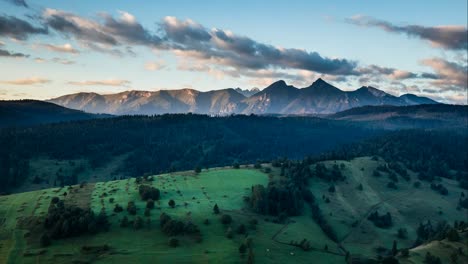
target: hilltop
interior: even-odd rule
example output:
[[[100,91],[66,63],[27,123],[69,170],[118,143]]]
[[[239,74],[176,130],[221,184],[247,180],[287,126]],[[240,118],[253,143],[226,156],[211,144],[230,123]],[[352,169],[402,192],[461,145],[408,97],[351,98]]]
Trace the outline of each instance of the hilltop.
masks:
[[[109,115],[99,115],[87,113],[77,110],[69,109],[52,103],[34,100],[18,100],[14,101],[0,101],[0,128],[18,126],[26,126],[49,123],[55,123],[68,121],[87,120],[96,118],[109,117]]]

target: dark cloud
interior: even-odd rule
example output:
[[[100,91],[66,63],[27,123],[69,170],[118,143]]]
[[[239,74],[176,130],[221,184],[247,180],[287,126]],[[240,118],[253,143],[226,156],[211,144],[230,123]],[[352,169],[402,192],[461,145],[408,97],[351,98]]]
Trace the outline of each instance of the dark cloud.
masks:
[[[440,79],[440,76],[437,75],[432,73],[423,73],[419,76],[421,76],[421,78],[428,79]]]
[[[377,27],[389,32],[406,34],[406,35],[419,38],[430,41],[435,46],[451,50],[466,50],[468,47],[468,32],[466,26],[442,26],[428,27],[417,25],[398,26],[389,22],[365,16],[356,16],[346,20],[349,22],[357,25],[371,27]]]
[[[62,33],[67,36],[72,36],[79,40],[101,43],[109,45],[117,45],[118,43],[116,39],[111,35],[107,33],[100,30],[101,26],[97,23],[74,15],[74,14],[56,10],[48,9],[45,12],[45,22],[48,26],[57,31]]]
[[[142,25],[137,22],[133,16],[125,12],[121,12],[121,16],[117,19],[105,13],[99,15],[100,19],[96,20],[86,19],[71,13],[53,9],[46,9],[43,14],[43,18],[46,25],[57,31],[62,33],[67,36],[72,36],[77,39],[91,44],[95,46],[101,44],[109,46],[132,45],[140,45],[153,46],[159,44],[160,38],[146,30]]]
[[[276,68],[305,70],[332,75],[349,75],[358,74],[353,70],[358,66],[356,62],[344,59],[334,59],[323,57],[318,52],[310,52],[299,49],[289,49],[276,47],[267,44],[261,43],[247,37],[236,35],[231,32],[218,29],[209,30],[201,25],[190,20],[182,21],[174,17],[166,17],[161,24],[164,35],[163,39],[167,41],[171,49],[179,50],[179,55],[192,57],[204,60],[211,60],[215,63],[233,67],[255,70]]]
[[[192,45],[203,42],[209,41],[211,38],[211,36],[203,26],[191,20],[181,21],[174,17],[166,17],[161,24],[162,29],[168,39],[174,41],[175,43]]]
[[[7,50],[1,49],[0,50],[0,57],[11,57],[16,58],[29,57],[29,55],[21,53],[11,52]]]
[[[57,31],[82,41],[88,46],[100,51],[110,49],[112,53],[120,53],[112,49],[117,46],[126,45],[141,45],[157,49],[177,51],[179,56],[186,56],[201,60],[211,60],[212,63],[242,69],[256,70],[273,68],[306,70],[333,75],[348,75],[355,74],[356,62],[344,59],[333,59],[321,56],[318,52],[310,52],[299,49],[288,49],[280,48],[258,42],[247,37],[236,35],[228,31],[217,29],[210,30],[191,20],[182,21],[174,17],[166,17],[160,24],[159,35],[153,33],[146,29],[129,13],[121,12],[117,19],[107,14],[100,14],[99,19],[93,20],[81,17],[71,13],[52,9],[46,9],[43,14],[45,24]]]
[[[0,37],[10,37],[16,39],[23,40],[27,39],[30,35],[37,34],[48,34],[47,28],[43,28],[34,26],[28,22],[24,20],[12,16],[4,15],[0,15]]]
[[[25,0],[5,0],[3,1],[8,2],[17,6],[19,6],[27,8],[29,7]]]

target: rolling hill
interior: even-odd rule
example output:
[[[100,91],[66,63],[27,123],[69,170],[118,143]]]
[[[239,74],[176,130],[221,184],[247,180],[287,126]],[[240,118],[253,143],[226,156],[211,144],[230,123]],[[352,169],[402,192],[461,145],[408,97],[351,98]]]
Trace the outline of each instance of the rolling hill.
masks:
[[[461,248],[461,253],[468,250],[466,244],[459,242],[435,241],[412,246],[417,237],[419,223],[430,220],[434,226],[465,219],[467,209],[456,207],[462,190],[453,180],[443,178],[439,181],[448,189],[448,194],[442,195],[430,188],[429,183],[424,182],[416,188],[412,184],[418,181],[416,173],[405,169],[405,179],[398,173],[398,189],[385,187],[392,170],[377,177],[372,173],[380,167],[388,165],[383,159],[360,157],[349,161],[337,160],[324,161],[310,165],[312,172],[319,163],[331,171],[337,165],[345,180],[332,183],[313,174],[311,180],[302,187],[311,191],[316,198],[315,203],[323,214],[323,221],[327,222],[337,235],[335,239],[330,238],[315,219],[310,206],[305,203],[298,215],[282,218],[255,212],[249,204],[254,198],[251,186],[267,186],[269,182],[287,180],[279,168],[266,163],[255,169],[251,164],[237,168],[210,168],[197,173],[189,171],[112,181],[84,184],[9,195],[0,198],[0,263],[95,263],[147,263],[151,262],[172,263],[248,263],[254,259],[256,263],[321,263],[381,263],[378,256],[388,256],[395,240],[400,255],[402,249],[409,248],[409,257],[399,257],[402,263],[419,263],[429,248],[440,248],[450,244],[450,250],[435,250],[431,253],[447,262],[452,249]],[[81,212],[77,207],[85,210],[91,210],[107,219],[108,231],[80,234],[66,227],[80,225],[65,219]],[[377,227],[368,217],[375,212],[392,213],[392,225],[388,227]],[[151,186],[160,190],[160,197],[154,201],[154,208],[141,198],[141,186]],[[58,220],[63,229],[51,228],[51,212],[57,207],[76,209]],[[165,215],[185,228],[191,226],[196,235],[187,232],[174,234],[175,230],[169,229]],[[465,255],[457,253],[459,261],[467,260]],[[404,236],[398,234],[400,229],[405,229]],[[45,232],[53,238],[43,239]],[[330,191],[330,184],[334,184],[334,190]],[[133,206],[135,211],[124,209]],[[72,234],[61,238],[60,234]],[[349,262],[358,259],[362,262]],[[214,207],[220,208],[218,214]]]
[[[354,91],[343,91],[318,78],[311,86],[301,89],[287,84],[283,81],[278,81],[258,92],[256,90],[226,89],[203,92],[191,89],[150,91],[130,91],[114,94],[102,95],[94,93],[81,93],[62,96],[48,101],[69,108],[81,110],[92,113],[104,113],[120,115],[135,114],[147,114],[184,113],[190,112],[194,113],[218,115],[241,114],[328,114],[366,105],[393,105],[398,106],[422,104],[435,104],[438,103],[428,98],[408,94],[398,97],[391,95],[372,87],[362,87]]]
[[[97,118],[107,117],[110,115],[98,115],[86,113],[78,110],[69,109],[52,103],[33,100],[21,100],[17,101],[0,101],[0,128],[18,126],[25,126],[49,123],[54,123],[67,121],[86,120]]]

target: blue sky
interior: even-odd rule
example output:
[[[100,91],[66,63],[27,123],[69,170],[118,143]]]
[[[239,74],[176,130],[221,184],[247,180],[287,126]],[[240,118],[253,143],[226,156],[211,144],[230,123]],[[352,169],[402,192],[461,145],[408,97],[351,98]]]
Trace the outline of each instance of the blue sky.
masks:
[[[146,90],[192,88],[203,91],[233,87],[249,88],[256,87],[263,88],[275,80],[282,79],[299,87],[305,87],[320,77],[345,90],[352,90],[364,85],[371,85],[395,95],[412,93],[451,103],[467,103],[467,52],[466,47],[467,1],[211,1],[35,1],[3,0],[0,4],[1,11],[0,30],[0,55],[2,50],[6,56],[0,56],[0,99],[20,99],[24,98],[45,99],[80,91],[110,93],[128,90]],[[12,24],[19,23],[14,17],[38,29],[45,29],[47,33],[29,32],[19,36],[19,30],[11,33]],[[115,38],[117,43],[99,43],[85,23],[95,23],[98,33]],[[143,29],[140,35],[131,30],[117,30],[128,25]],[[105,18],[112,18],[116,27],[105,24]],[[76,23],[74,30],[62,26],[69,22]],[[228,39],[223,39],[217,33],[223,33]]]

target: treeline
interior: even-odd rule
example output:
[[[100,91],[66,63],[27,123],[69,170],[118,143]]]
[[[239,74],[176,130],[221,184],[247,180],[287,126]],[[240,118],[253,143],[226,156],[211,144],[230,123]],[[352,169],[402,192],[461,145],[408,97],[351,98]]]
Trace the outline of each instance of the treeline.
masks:
[[[315,197],[308,187],[309,179],[319,178],[332,184],[328,192],[334,192],[334,187],[333,183],[346,179],[340,170],[344,169],[336,164],[328,168],[324,164],[320,163],[313,165],[315,160],[311,158],[306,158],[300,161],[294,161],[283,158],[272,160],[272,166],[280,169],[280,179],[270,180],[267,187],[260,185],[251,186],[251,194],[248,200],[252,210],[258,213],[266,215],[276,216],[275,222],[281,223],[285,221],[287,217],[299,215],[303,213],[304,204],[307,204],[312,212],[312,217],[315,221],[329,238],[334,241],[338,240],[336,233],[326,219],[319,206]],[[305,240],[300,245],[303,249],[308,247]]]
[[[89,161],[92,168],[100,167],[118,155],[129,154],[119,170],[119,174],[129,176],[140,176],[146,174],[154,174],[188,169],[230,165],[234,163],[252,163],[258,160],[271,160],[277,157],[286,157],[295,159],[329,150],[340,144],[353,142],[371,136],[381,131],[369,130],[344,122],[308,117],[234,116],[222,117],[211,117],[203,115],[182,114],[156,116],[127,116],[38,126],[29,128],[0,129],[0,191],[6,191],[12,187],[20,185],[28,174],[28,161],[32,158],[44,155],[53,159],[66,160],[83,158]]]

